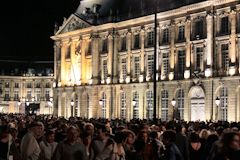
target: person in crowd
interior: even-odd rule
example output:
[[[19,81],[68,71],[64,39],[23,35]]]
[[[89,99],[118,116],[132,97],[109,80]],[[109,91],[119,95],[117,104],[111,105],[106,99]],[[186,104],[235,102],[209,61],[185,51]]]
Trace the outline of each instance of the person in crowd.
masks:
[[[122,132],[126,135],[124,136],[125,138],[123,145],[126,156],[125,156],[127,160],[130,159],[128,160],[132,159],[135,159],[136,153],[136,151],[134,147],[134,144],[136,137],[135,133],[130,130],[126,129],[123,129]]]
[[[0,160],[8,160],[9,156],[10,146],[10,131],[7,125],[2,126],[0,129],[1,130],[0,137]]]
[[[202,156],[204,148],[204,147],[201,142],[200,139],[199,135],[197,133],[193,132],[190,135],[190,137],[189,142],[190,140],[189,147],[189,159],[192,160],[202,160]]]
[[[40,159],[43,160],[52,160],[53,155],[57,146],[57,142],[55,142],[55,132],[51,130],[48,130],[46,133],[44,138],[43,141],[40,142],[41,155]]]
[[[96,137],[97,138],[92,141],[91,149],[93,150],[92,155],[90,155],[90,159],[93,160],[102,152],[107,144],[107,141],[108,143],[110,137],[109,136],[107,132],[107,129],[105,125],[99,125],[97,126]]]
[[[160,160],[162,155],[163,155],[164,147],[163,143],[159,140],[158,133],[157,131],[151,131],[150,134],[151,141],[153,150],[154,155],[155,154],[154,156],[156,160]]]
[[[166,130],[163,134],[162,136],[163,140],[163,144],[164,144],[166,149],[164,155],[164,159],[167,160],[184,160],[184,159],[181,153],[178,148],[174,142],[176,141],[176,133],[174,131],[170,130]]]
[[[189,160],[189,143],[187,137],[181,132],[183,131],[182,127],[183,129],[182,125],[177,125],[176,128],[176,139],[175,143],[177,146],[180,152],[182,153],[184,160]]]
[[[213,158],[213,160],[239,160],[240,156],[240,143],[239,145],[240,138],[238,133],[234,132],[226,132],[228,133],[223,133],[223,135],[220,141],[217,152]]]
[[[215,134],[210,134],[207,139],[206,142],[205,147],[203,153],[203,160],[205,160],[209,159],[211,149],[214,143],[218,140],[218,136]]]
[[[112,160],[125,160],[125,152],[123,146],[123,142],[125,138],[125,134],[122,132],[117,132],[114,137],[114,141],[113,139],[108,139],[108,141],[102,152],[96,156],[96,160],[103,160],[107,159]]]
[[[10,149],[10,153],[8,154],[13,156],[13,160],[21,160],[20,145],[20,139],[18,137],[18,130],[15,128],[10,128],[10,133],[12,137],[12,143]]]
[[[157,158],[153,156],[158,154],[154,154],[153,146],[150,140],[149,136],[148,131],[144,130],[141,130],[138,134],[137,139],[135,143],[136,155],[137,159],[141,159],[142,158],[144,160],[153,159]]]
[[[38,139],[42,134],[42,124],[38,122],[32,122],[29,127],[29,129],[28,131],[23,138],[21,142],[20,151],[21,151],[22,159],[25,160],[38,160],[40,155],[41,150],[37,141],[37,137]]]
[[[62,142],[58,144],[55,152],[53,158],[53,160],[85,160],[87,159],[86,150],[84,145],[81,140],[79,136],[80,132],[79,128],[78,128],[75,126],[70,126],[67,131],[67,138]]]

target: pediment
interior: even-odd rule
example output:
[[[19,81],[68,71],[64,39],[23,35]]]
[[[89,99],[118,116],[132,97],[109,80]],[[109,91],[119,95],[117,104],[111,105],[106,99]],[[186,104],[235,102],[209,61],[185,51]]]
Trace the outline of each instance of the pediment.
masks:
[[[63,21],[63,25],[59,27],[59,28],[55,35],[63,34],[64,33],[69,32],[80,29],[86,28],[91,26],[90,24],[76,16],[77,15],[72,14],[68,19]]]

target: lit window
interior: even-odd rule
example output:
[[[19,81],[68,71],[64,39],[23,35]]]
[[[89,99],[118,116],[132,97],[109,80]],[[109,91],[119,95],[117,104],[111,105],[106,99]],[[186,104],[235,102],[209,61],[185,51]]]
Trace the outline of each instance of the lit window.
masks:
[[[104,80],[106,80],[108,75],[107,61],[108,60],[103,60],[102,63],[102,76]]]
[[[152,77],[154,70],[154,55],[148,55],[148,67],[147,65],[148,72],[148,76],[151,77]]]
[[[14,91],[14,99],[15,101],[19,100],[19,91]]]
[[[178,110],[180,114],[180,119],[184,119],[184,92],[181,88],[179,91],[178,89],[177,96],[177,104]]]
[[[8,90],[5,91],[5,95],[4,99],[5,101],[9,101],[10,99],[10,94]]]
[[[134,92],[133,95],[133,101],[134,99],[136,103],[135,104],[133,107],[133,119],[138,119],[139,117],[139,96],[138,92]]]
[[[154,44],[154,32],[152,31],[150,32],[148,32],[147,39],[148,37],[147,42],[147,46],[153,46]]]
[[[184,77],[185,63],[185,51],[183,50],[179,50],[178,53],[178,78],[183,78]]]
[[[161,118],[163,121],[167,121],[168,119],[168,91],[164,90],[161,92]]]
[[[163,36],[162,43],[164,44],[169,42],[169,30],[170,29],[167,28],[163,29]]]
[[[146,98],[147,112],[147,116],[146,114],[147,119],[153,119],[153,92],[151,91],[147,91]]]
[[[125,81],[127,74],[127,62],[126,58],[123,58],[121,64],[122,73],[122,77]]]
[[[51,91],[47,90],[45,92],[45,97],[47,101],[50,99],[50,92]]]
[[[134,57],[134,77],[137,78],[140,74],[140,58],[138,57]]]
[[[221,50],[222,56],[221,54],[222,58],[222,69],[226,71],[228,69],[229,65],[229,57],[228,48],[228,44],[222,44],[221,46]]]
[[[9,82],[6,82],[5,84],[5,88],[9,88],[10,86]]]
[[[102,118],[106,118],[106,95],[104,92],[102,95]]]
[[[226,87],[222,87],[220,90],[220,108],[221,120],[226,121],[227,121],[228,117],[228,113],[227,115],[228,109],[228,91]]]
[[[121,102],[120,101],[121,108],[121,112],[120,110],[121,115],[120,116],[122,119],[126,119],[126,93],[122,92],[120,96]]]
[[[41,95],[41,91],[40,90],[36,90],[36,101],[40,101]]]
[[[183,41],[184,40],[185,30],[185,26],[183,25],[181,26],[179,26],[178,39],[178,41]]]
[[[165,53],[163,53],[162,57],[162,61],[163,73],[162,74],[166,76],[168,75],[169,71],[169,53],[167,52]]]

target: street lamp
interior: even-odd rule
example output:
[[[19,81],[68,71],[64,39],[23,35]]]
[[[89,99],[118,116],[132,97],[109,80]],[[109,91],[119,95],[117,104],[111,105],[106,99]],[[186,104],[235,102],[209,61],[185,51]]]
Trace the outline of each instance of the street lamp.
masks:
[[[216,106],[217,106],[216,110],[216,114],[215,119],[218,120],[218,108],[220,104],[220,100],[218,96],[215,100]]]
[[[19,99],[18,101],[18,106],[20,106],[21,105],[21,101]]]
[[[35,100],[35,98],[33,96],[31,100],[32,100],[33,103]]]
[[[73,98],[70,103],[71,105],[71,116],[73,116],[73,109],[74,103]]]
[[[177,117],[176,116],[177,113],[175,112],[177,112],[175,108],[176,102],[175,98],[173,98],[171,102],[171,103],[173,107],[173,119],[174,121]]]
[[[172,106],[175,107],[176,103],[176,101],[174,97],[171,102]]]
[[[137,103],[135,99],[132,100],[132,104],[135,108],[136,103]]]
[[[99,101],[99,105],[102,106],[103,104],[103,100],[101,98]]]
[[[28,101],[26,101],[26,105],[29,106],[30,102]]]

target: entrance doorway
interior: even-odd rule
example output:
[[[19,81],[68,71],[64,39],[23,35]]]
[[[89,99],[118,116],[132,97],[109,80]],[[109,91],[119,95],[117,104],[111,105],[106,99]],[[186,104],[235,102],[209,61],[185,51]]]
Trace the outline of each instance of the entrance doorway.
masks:
[[[191,111],[191,121],[204,121],[206,120],[205,115],[205,96],[204,92],[202,88],[198,86],[193,87],[190,91],[191,103],[191,105],[190,103]]]

